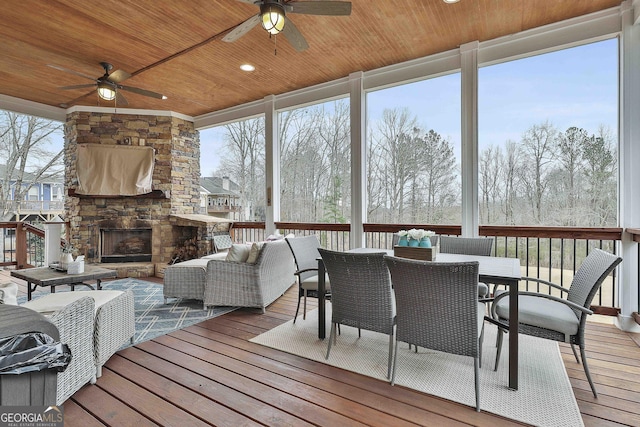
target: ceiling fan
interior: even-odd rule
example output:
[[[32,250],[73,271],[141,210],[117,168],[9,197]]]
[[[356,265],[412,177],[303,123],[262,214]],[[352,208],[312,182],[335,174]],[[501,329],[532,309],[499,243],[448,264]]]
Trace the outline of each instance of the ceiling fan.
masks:
[[[82,73],[59,66],[48,64],[48,66],[58,70],[77,75],[94,81],[94,83],[61,87],[58,89],[67,90],[92,87],[96,87],[99,97],[108,101],[115,100],[117,105],[128,105],[126,98],[120,93],[120,89],[145,96],[161,99],[167,99],[167,97],[158,93],[134,87],[119,84],[132,76],[124,70],[118,70],[111,72],[113,68],[112,64],[105,62],[99,62],[105,72],[103,76],[95,78]]]
[[[264,29],[272,35],[282,32],[285,37],[297,51],[304,51],[310,46],[300,32],[290,19],[286,17],[286,13],[294,13],[314,15],[347,16],[351,14],[351,2],[343,1],[309,1],[303,2],[299,1],[269,0],[236,0],[245,3],[254,4],[260,7],[260,13],[248,19],[231,30],[222,40],[226,42],[234,42],[260,23]]]

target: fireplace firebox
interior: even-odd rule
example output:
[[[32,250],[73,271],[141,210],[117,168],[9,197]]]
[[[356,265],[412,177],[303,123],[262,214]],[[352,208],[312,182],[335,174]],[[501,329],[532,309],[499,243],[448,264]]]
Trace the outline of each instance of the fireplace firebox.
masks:
[[[100,231],[101,241],[101,262],[104,263],[146,262],[150,262],[152,258],[151,240],[152,234],[152,229],[148,228],[140,229],[103,229]]]

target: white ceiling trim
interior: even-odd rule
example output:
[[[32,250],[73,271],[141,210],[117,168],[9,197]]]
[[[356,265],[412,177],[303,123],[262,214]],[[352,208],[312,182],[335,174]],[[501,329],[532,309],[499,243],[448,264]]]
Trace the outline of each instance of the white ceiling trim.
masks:
[[[62,108],[47,105],[10,96],[0,94],[0,109],[16,112],[16,113],[30,115],[47,119],[64,122],[66,119],[66,110]]]

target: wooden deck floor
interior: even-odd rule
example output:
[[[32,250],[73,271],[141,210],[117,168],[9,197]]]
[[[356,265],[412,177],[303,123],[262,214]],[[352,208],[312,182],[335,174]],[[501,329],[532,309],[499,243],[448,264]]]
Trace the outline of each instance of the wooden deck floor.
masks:
[[[119,352],[109,360],[97,385],[86,385],[64,404],[65,426],[190,426],[207,425],[230,426],[250,425],[297,426],[312,425],[335,426],[365,425],[384,426],[423,425],[445,426],[454,425],[505,426],[518,424],[485,412],[477,413],[471,408],[398,386],[390,387],[387,383],[251,343],[247,340],[290,319],[295,311],[296,294],[293,288],[268,308],[264,316],[259,310],[241,309]],[[600,398],[593,399],[581,366],[575,363],[570,347],[561,344],[562,355],[586,426],[640,425],[640,352],[638,336],[620,331],[612,325],[589,322],[587,355]]]

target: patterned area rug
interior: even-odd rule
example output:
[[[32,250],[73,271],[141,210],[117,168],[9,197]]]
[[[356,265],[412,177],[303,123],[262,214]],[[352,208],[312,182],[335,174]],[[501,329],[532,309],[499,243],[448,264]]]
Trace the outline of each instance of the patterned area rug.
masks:
[[[480,371],[480,406],[482,410],[538,426],[584,426],[561,356],[557,343],[528,336],[521,336],[519,342],[519,391],[508,390],[508,334],[506,335],[498,371],[493,370],[496,353],[496,327],[486,323],[483,350],[483,365]],[[325,360],[327,340],[322,341],[317,338],[317,309],[307,314],[307,319],[298,318],[295,324],[290,321],[252,339],[256,343],[382,380],[386,381],[388,346],[388,336],[363,330],[359,339],[357,329],[343,326],[336,345],[332,346],[329,359]],[[420,348],[417,354],[404,343],[399,343],[397,359],[396,384],[471,406],[475,408],[474,377],[473,359]],[[327,319],[331,317],[329,303]]]
[[[235,310],[235,307],[215,307],[204,310],[202,301],[192,300],[183,300],[170,298],[167,304],[164,304],[163,285],[134,278],[125,278],[102,283],[102,288],[108,290],[132,290],[134,294],[135,322],[135,330],[134,345],[174,331]],[[68,291],[69,287],[60,287],[55,293]],[[34,299],[49,293],[42,292],[34,295]],[[87,288],[77,288],[82,291]],[[21,297],[24,301],[27,297]]]

